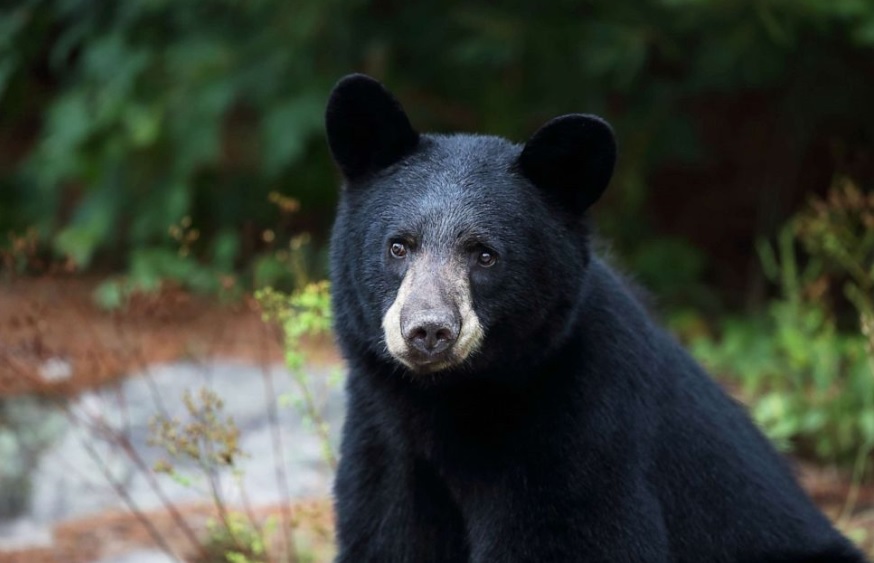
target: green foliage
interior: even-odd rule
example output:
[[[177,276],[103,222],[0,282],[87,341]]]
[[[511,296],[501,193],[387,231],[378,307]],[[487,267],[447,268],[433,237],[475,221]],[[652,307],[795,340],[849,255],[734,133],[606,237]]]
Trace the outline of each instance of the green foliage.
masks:
[[[330,289],[327,281],[310,284],[290,295],[268,288],[256,292],[256,298],[263,312],[264,321],[278,323],[283,335],[283,344],[286,365],[298,386],[299,394],[286,399],[297,407],[304,417],[305,423],[316,431],[322,442],[324,458],[330,466],[336,467],[336,455],[331,447],[328,424],[324,419],[319,403],[318,390],[319,386],[305,364],[307,357],[306,346],[312,343],[313,339],[331,334],[332,318],[330,303]],[[340,376],[335,372],[327,382],[328,386],[337,384]]]
[[[204,547],[204,553],[199,557],[195,559],[196,563],[267,563],[272,560],[268,558],[265,540],[274,534],[278,525],[278,520],[274,517],[269,518],[260,529],[255,527],[243,514],[233,512],[228,514],[227,526],[214,520],[207,523],[208,537]]]
[[[218,2],[211,4],[140,0],[109,6],[73,0],[34,0],[0,11],[0,44],[46,44],[47,53],[28,53],[24,47],[0,51],[0,100],[6,112],[34,87],[29,82],[31,66],[44,61],[57,84],[44,106],[45,116],[37,142],[16,172],[23,194],[19,210],[49,238],[55,251],[86,268],[98,254],[136,249],[143,252],[129,255],[128,268],[153,266],[151,276],[188,275],[180,264],[167,264],[168,227],[189,216],[218,246],[194,245],[192,255],[225,268],[235,265],[240,246],[239,235],[243,220],[263,225],[279,222],[275,209],[267,204],[267,193],[288,181],[291,166],[305,157],[321,126],[321,105],[332,78],[314,79],[317,37],[339,33],[328,24],[332,3]],[[328,186],[332,172],[326,161],[314,160],[320,166],[307,173],[326,190],[307,199],[329,205],[333,188]]]
[[[628,270],[650,291],[657,296],[660,304],[669,307],[683,307],[706,306],[715,302],[715,295],[700,283],[706,264],[706,256],[691,243],[685,240],[673,237],[646,237],[634,244],[627,245],[624,260],[628,265]]]
[[[323,275],[326,253],[313,249],[309,233],[292,236],[286,245],[277,244],[275,233],[271,228],[262,232],[262,238],[265,242],[265,251],[254,260],[249,272],[235,272],[233,267],[239,244],[237,237],[229,232],[219,233],[212,245],[213,260],[207,263],[191,259],[192,247],[200,237],[200,232],[191,226],[191,217],[184,217],[180,224],[169,227],[170,234],[179,246],[177,250],[155,247],[133,249],[130,253],[130,265],[127,273],[110,277],[97,287],[93,296],[97,304],[108,311],[125,306],[134,294],[156,291],[169,282],[196,292],[215,295],[224,300],[238,299],[244,288],[240,278],[249,278],[247,285],[257,287],[304,287],[314,279]],[[281,205],[289,205],[287,199],[276,196]],[[17,245],[22,246],[31,239],[20,239]],[[5,258],[0,250],[0,259]]]
[[[865,339],[859,334],[843,334],[836,329],[834,319],[822,298],[821,280],[822,264],[812,258],[803,268],[795,257],[798,247],[794,225],[789,225],[780,234],[777,250],[764,243],[759,247],[765,273],[780,287],[781,297],[771,303],[764,318],[724,321],[719,341],[701,337],[693,342],[692,352],[714,372],[739,383],[742,395],[750,405],[753,416],[763,429],[777,444],[826,461],[849,462],[867,457],[874,446],[874,358],[867,353]]]
[[[174,246],[166,235],[168,227],[189,216],[203,234],[184,259],[222,270],[249,265],[262,251],[261,233],[282,219],[266,201],[268,194],[282,190],[301,202],[310,218],[307,224],[290,226],[290,234],[326,228],[335,195],[335,179],[321,135],[322,105],[334,80],[351,70],[363,70],[386,80],[409,105],[422,129],[483,130],[522,139],[545,119],[558,113],[585,110],[610,116],[623,140],[623,160],[608,202],[621,217],[638,216],[647,198],[648,174],[659,164],[703,162],[710,157],[695,128],[694,101],[706,98],[764,93],[781,109],[780,126],[799,144],[837,117],[870,124],[873,83],[859,80],[846,89],[845,76],[866,77],[874,38],[874,4],[862,0],[643,0],[635,3],[582,0],[533,5],[529,2],[340,2],[336,0],[174,2],[170,0],[128,0],[109,4],[77,0],[22,0],[0,10],[0,124],[13,135],[4,142],[23,147],[20,158],[0,162],[0,229],[35,227],[56,252],[83,267],[105,258],[133,269],[142,259]],[[608,220],[616,237],[630,254],[654,232],[650,225]],[[265,258],[256,267],[258,278],[276,279],[276,262]],[[156,265],[157,277],[184,267]]]
[[[809,210],[798,218],[798,229],[799,237],[810,254],[823,261],[831,274],[843,280],[844,294],[856,309],[862,333],[867,337],[872,363],[872,373],[874,373],[874,192],[866,195],[850,180],[845,178],[838,181],[831,191],[826,201],[814,201]]]
[[[203,387],[196,396],[187,391],[182,398],[187,415],[186,420],[159,415],[151,420],[149,445],[161,447],[169,458],[157,461],[152,470],[169,476],[176,482],[187,487],[196,487],[205,481],[219,517],[208,524],[208,537],[201,552],[195,560],[203,562],[251,563],[278,560],[269,556],[267,543],[275,534],[277,523],[273,517],[260,525],[250,512],[241,513],[228,509],[219,478],[220,470],[230,470],[237,479],[244,499],[246,491],[242,490],[240,460],[245,457],[239,446],[240,432],[232,417],[224,415],[224,402],[213,391]],[[318,384],[304,368],[310,358],[305,346],[312,343],[312,339],[329,335],[331,328],[330,294],[327,282],[310,283],[290,296],[268,288],[258,292],[257,298],[264,312],[264,320],[279,323],[285,338],[286,362],[300,392],[296,398],[305,421],[321,439],[326,463],[336,468],[336,456],[331,447],[328,424],[324,419]],[[313,529],[299,538],[294,535],[301,522],[292,518],[283,523],[290,529],[284,529],[288,561],[311,561],[316,551],[324,551],[324,547],[316,549],[315,544],[325,543],[326,532]],[[187,462],[197,468],[199,474],[195,475],[176,469],[179,462]],[[325,382],[332,386],[336,381]]]
[[[0,271],[7,275],[20,275],[28,272],[38,261],[38,249],[40,245],[39,234],[33,229],[29,229],[20,235],[10,233],[7,240],[0,243]]]
[[[330,288],[328,282],[324,281],[309,284],[301,290],[290,295],[284,294],[268,287],[255,293],[256,297],[264,312],[264,320],[278,322],[283,329],[286,347],[286,362],[289,367],[295,370],[302,368],[305,356],[302,346],[304,337],[323,335],[330,332],[332,320],[330,301]]]

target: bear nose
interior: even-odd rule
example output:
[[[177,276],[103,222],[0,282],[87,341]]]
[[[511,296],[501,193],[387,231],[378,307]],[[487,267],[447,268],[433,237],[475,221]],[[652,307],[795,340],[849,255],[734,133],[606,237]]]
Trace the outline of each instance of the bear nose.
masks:
[[[450,348],[457,338],[459,330],[458,322],[449,315],[427,315],[414,320],[404,327],[403,334],[408,344],[417,350],[428,355],[436,355]]]

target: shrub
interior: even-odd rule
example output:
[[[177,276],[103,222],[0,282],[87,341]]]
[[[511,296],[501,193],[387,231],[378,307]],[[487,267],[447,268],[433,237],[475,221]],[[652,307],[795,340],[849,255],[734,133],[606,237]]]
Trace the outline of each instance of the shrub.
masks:
[[[809,209],[782,230],[775,248],[763,242],[759,249],[764,272],[779,286],[780,296],[769,305],[765,316],[742,320],[730,319],[722,323],[720,339],[699,337],[691,347],[700,360],[717,373],[737,382],[758,423],[778,445],[826,461],[850,462],[866,459],[874,447],[874,351],[871,340],[871,289],[874,284],[874,237],[871,230],[874,197],[866,198],[851,185],[841,181],[824,201],[814,201]],[[860,321],[857,332],[838,331],[834,310],[825,296],[833,279],[845,279],[845,294],[856,307]],[[811,252],[803,267],[797,256],[802,244]]]

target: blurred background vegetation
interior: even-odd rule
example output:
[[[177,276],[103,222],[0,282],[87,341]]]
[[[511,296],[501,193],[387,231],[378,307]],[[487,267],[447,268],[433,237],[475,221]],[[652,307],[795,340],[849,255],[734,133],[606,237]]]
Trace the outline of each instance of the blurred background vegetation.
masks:
[[[266,0],[171,1],[20,0],[0,10],[0,257],[7,276],[41,273],[48,264],[105,279],[95,297],[106,307],[119,306],[130,292],[172,283],[220,297],[267,285],[288,289],[325,276],[325,244],[339,183],[325,145],[321,117],[327,93],[338,77],[355,70],[377,76],[399,96],[421,131],[484,131],[522,141],[550,116],[579,111],[601,114],[614,123],[622,151],[613,186],[594,214],[617,262],[653,291],[666,319],[704,362],[749,402],[759,422],[778,443],[823,461],[838,461],[864,475],[874,441],[874,3],[867,0],[566,0],[553,2]]]

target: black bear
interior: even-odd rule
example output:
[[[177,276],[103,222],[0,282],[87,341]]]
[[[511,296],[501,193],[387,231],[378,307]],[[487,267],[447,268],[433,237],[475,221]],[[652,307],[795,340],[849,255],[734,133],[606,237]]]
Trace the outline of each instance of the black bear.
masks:
[[[751,562],[862,562],[864,557],[832,527],[793,479],[792,472],[744,413],[646,312],[627,282],[591,251],[585,212],[600,196],[610,180],[617,152],[612,130],[602,119],[587,115],[567,115],[548,122],[522,146],[494,136],[417,134],[399,103],[379,82],[361,74],[343,78],[332,92],[326,111],[327,142],[345,180],[332,236],[331,269],[337,339],[349,364],[348,405],[335,488],[339,562]]]

